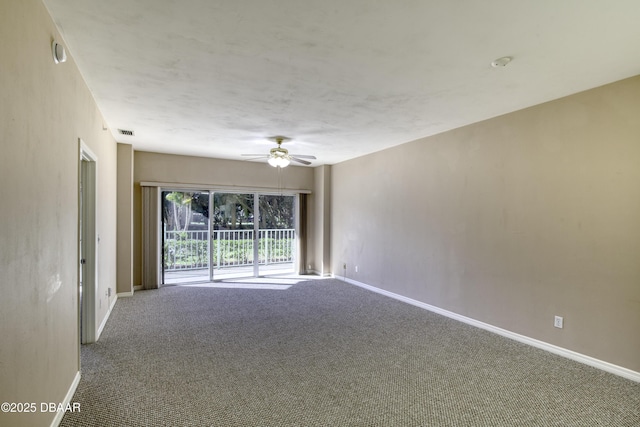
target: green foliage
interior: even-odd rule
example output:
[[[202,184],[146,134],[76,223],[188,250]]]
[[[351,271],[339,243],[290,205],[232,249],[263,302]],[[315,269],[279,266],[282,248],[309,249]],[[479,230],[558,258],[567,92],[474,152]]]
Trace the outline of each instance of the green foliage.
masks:
[[[176,239],[169,239],[165,240],[164,249],[164,268],[168,270],[194,268],[208,267],[207,245],[207,241],[197,240],[190,240],[186,238],[187,233],[177,233]]]

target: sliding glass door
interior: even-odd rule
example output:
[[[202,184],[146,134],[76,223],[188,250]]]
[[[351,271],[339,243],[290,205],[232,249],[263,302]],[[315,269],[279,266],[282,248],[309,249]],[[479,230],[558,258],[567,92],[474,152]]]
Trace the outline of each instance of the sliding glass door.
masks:
[[[209,213],[209,192],[205,191],[195,192],[171,191],[162,191],[162,244],[163,266],[163,283],[167,284],[206,281],[210,280],[209,268],[210,264]]]
[[[259,259],[258,266],[258,275],[295,273],[296,237],[295,221],[296,201],[295,196],[287,195],[258,195],[258,210],[259,214],[258,231]]]
[[[211,243],[212,251],[212,279],[217,280],[229,278],[256,276],[255,261],[254,204],[255,194],[231,193],[224,193],[214,192],[213,197],[213,214]]]
[[[267,194],[197,191],[162,191],[162,232],[163,284],[171,284],[197,282],[290,273],[295,273],[296,246],[296,197],[292,195],[271,195]]]

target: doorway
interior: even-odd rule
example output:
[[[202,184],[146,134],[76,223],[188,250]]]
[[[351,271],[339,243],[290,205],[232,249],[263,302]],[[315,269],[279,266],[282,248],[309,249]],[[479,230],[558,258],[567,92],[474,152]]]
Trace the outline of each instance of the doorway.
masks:
[[[162,236],[163,284],[189,283],[279,274],[296,273],[296,214],[297,204],[295,195],[273,195],[262,193],[248,193],[213,191],[179,191],[163,190],[162,195]]]
[[[81,139],[80,142],[78,201],[78,281],[79,339],[81,344],[94,343],[96,335],[95,306],[97,279],[97,256],[96,207],[96,180],[97,158]]]

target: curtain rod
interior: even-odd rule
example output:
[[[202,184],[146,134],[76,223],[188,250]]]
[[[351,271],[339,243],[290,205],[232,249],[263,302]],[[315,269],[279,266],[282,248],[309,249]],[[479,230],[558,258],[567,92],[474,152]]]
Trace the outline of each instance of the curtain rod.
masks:
[[[283,188],[244,186],[230,186],[205,184],[183,183],[155,182],[143,181],[139,183],[141,187],[154,187],[178,190],[201,190],[214,191],[237,192],[237,193],[248,192],[286,193],[312,194],[312,191],[307,189]]]

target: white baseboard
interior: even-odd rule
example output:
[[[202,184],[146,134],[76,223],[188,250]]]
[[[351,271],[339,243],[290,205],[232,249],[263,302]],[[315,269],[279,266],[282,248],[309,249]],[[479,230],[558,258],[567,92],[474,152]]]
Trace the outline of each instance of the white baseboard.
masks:
[[[78,371],[75,376],[69,389],[66,394],[64,399],[62,403],[63,407],[67,407],[71,402],[80,381],[81,377],[80,371]],[[51,427],[58,427],[60,424],[65,414],[65,411],[58,411],[51,424]]]
[[[309,275],[313,275],[321,277],[332,277],[334,276],[330,273],[323,273],[317,270],[313,269],[311,270],[307,270],[306,274]]]
[[[137,285],[133,287],[133,291],[135,291],[133,292],[143,290],[143,286],[141,285]]]
[[[108,310],[99,327],[96,333],[95,341],[98,341],[101,334],[105,326],[107,321],[109,318],[113,308],[114,307],[117,300],[119,294],[116,294],[113,300],[110,305]]]
[[[125,292],[121,292],[117,293],[117,296],[118,298],[123,297],[130,297],[134,295],[134,291],[132,289],[131,291]]]
[[[542,341],[509,331],[474,319],[428,304],[391,292],[362,283],[346,277],[334,275],[336,279],[395,299],[462,322],[497,334],[550,352],[575,361],[591,366],[636,382],[640,382],[640,372],[638,372],[567,349]]]

